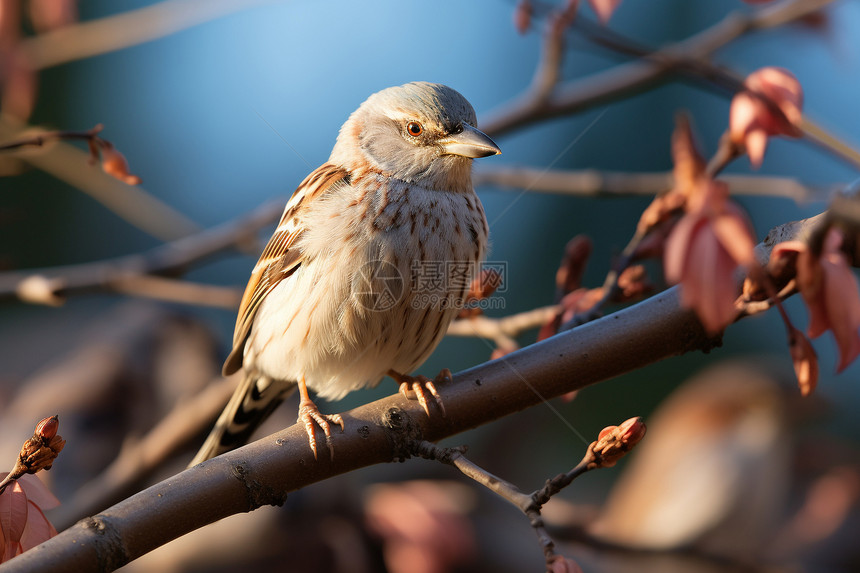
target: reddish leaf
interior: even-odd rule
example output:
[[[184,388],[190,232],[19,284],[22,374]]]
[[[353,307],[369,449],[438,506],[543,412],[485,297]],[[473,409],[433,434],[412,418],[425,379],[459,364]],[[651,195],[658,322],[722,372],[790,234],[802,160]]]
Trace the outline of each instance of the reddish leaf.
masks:
[[[0,496],[0,529],[2,529],[6,544],[5,552],[3,556],[3,561],[10,559],[19,553],[20,543],[27,521],[27,497],[17,481],[8,486]]]
[[[556,284],[557,290],[562,296],[575,290],[581,286],[581,280],[584,273],[590,255],[592,251],[592,242],[587,236],[581,235],[577,235],[570,240],[565,247],[564,255],[560,266],[556,274]]]
[[[836,372],[841,372],[860,355],[860,300],[857,280],[850,268],[844,255],[837,246],[826,247],[821,259],[824,276],[824,290],[823,295],[828,321],[839,351],[839,361]],[[831,231],[831,237],[835,236],[836,231]],[[841,235],[837,242],[841,243]]]
[[[692,242],[693,237],[706,222],[705,217],[686,215],[678,222],[666,241],[664,252],[664,271],[666,279],[669,283],[676,284],[682,282],[690,252],[689,246]]]
[[[712,334],[719,332],[734,320],[737,313],[734,303],[738,293],[735,274],[739,266],[750,268],[757,264],[754,255],[755,240],[748,220],[742,210],[728,199],[728,188],[725,183],[701,177],[685,205],[687,213],[678,222],[666,241],[664,256],[664,269],[667,281],[681,284],[681,305],[695,310],[706,331]]]
[[[756,242],[752,232],[750,223],[745,214],[736,204],[730,202],[725,205],[725,212],[713,218],[711,223],[715,234],[720,243],[726,251],[737,264],[748,267],[756,263],[754,251]]]
[[[57,531],[45,516],[41,509],[31,501],[27,501],[28,513],[25,528],[21,538],[21,547],[22,551],[26,551],[57,535]]]
[[[838,347],[840,356],[836,372],[841,372],[860,355],[860,292],[857,281],[841,249],[842,235],[838,229],[830,229],[825,240],[821,256],[816,258],[804,243],[795,241],[777,244],[772,251],[772,259],[786,256],[790,253],[797,252],[797,285],[810,313],[810,321],[807,331],[808,337],[815,338],[830,330]]]
[[[796,137],[801,135],[803,92],[799,82],[791,72],[781,68],[767,67],[758,70],[748,76],[745,82],[746,90],[734,95],[730,110],[730,136],[735,144],[744,145],[754,167],[761,165],[769,137],[777,135]]]
[[[765,67],[754,72],[747,77],[745,84],[750,92],[761,95],[777,107],[787,121],[789,125],[785,125],[782,117],[776,115],[771,118],[781,132],[776,134],[795,136],[800,136],[799,128],[802,121],[803,91],[798,79],[789,71],[783,68],[773,67]]]
[[[28,500],[34,503],[39,507],[44,510],[52,509],[60,505],[60,502],[37,475],[26,474],[17,480],[21,485],[27,496]]]

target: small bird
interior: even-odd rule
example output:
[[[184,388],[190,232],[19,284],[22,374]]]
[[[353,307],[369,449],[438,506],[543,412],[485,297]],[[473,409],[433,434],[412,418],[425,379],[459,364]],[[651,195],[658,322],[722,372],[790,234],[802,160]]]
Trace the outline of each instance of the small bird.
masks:
[[[411,391],[430,415],[427,392],[444,413],[444,407],[432,380],[408,375],[431,355],[457,313],[488,246],[488,223],[471,181],[471,159],[500,154],[500,148],[476,127],[475,110],[459,92],[440,84],[415,82],[383,90],[369,97],[343,124],[328,162],[316,169],[301,183],[286,205],[282,218],[254,268],[240,305],[231,353],[223,366],[225,376],[244,369],[243,379],[192,464],[200,462],[245,443],[256,428],[298,386],[300,397],[298,422],[304,423],[312,452],[317,456],[315,424],[323,431],[332,456],[330,424],[344,425],[341,416],[322,414],[309,396],[309,389],[325,399],[339,399],[355,389],[376,386],[385,375],[392,376],[406,396]],[[434,381],[441,382],[451,377],[446,368]]]

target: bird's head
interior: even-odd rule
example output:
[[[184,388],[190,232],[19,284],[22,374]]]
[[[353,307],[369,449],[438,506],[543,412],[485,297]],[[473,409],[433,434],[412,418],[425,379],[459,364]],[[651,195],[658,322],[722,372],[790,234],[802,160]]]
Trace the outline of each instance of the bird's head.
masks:
[[[486,135],[477,129],[474,109],[460,93],[444,85],[424,82],[415,82],[389,88],[372,95],[352,114],[341,130],[329,161],[350,169],[358,168],[363,160],[373,169],[380,170],[386,175],[432,188],[447,189],[471,189],[471,159],[500,153],[498,146]]]

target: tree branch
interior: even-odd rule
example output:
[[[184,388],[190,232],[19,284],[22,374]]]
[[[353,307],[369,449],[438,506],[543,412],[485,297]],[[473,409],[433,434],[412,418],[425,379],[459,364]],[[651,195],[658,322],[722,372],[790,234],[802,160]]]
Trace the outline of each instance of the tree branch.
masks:
[[[160,240],[174,240],[199,231],[198,225],[139,186],[125,184],[95,167],[87,168],[91,156],[82,150],[61,141],[55,141],[48,148],[16,153],[15,157],[87,194],[126,221]],[[41,130],[26,126],[14,125],[6,119],[0,118],[0,141],[29,136],[33,139],[40,135]]]
[[[710,349],[718,342],[705,336],[693,313],[679,307],[676,289],[671,289],[640,304],[456,375],[453,384],[440,388],[448,415],[427,417],[419,405],[397,394],[343,414],[348,432],[334,435],[335,459],[314,461],[303,426],[294,426],[185,471],[79,523],[45,543],[0,566],[0,572],[112,570],[181,535],[232,514],[249,511],[266,504],[282,505],[287,493],[329,477],[370,465],[406,458],[413,439],[436,441],[535,405],[550,398],[635,370],[658,360],[693,350]]]
[[[237,385],[235,378],[228,377],[215,380],[194,397],[178,405],[142,438],[132,441],[126,441],[115,460],[97,476],[86,483],[75,495],[71,502],[62,504],[51,512],[51,521],[58,528],[68,527],[81,517],[94,513],[134,492],[133,488],[142,484],[166,461],[188,446],[190,442],[208,428],[224,407]]]
[[[652,85],[665,81],[668,75],[675,72],[696,78],[722,89],[728,88],[735,92],[742,87],[742,78],[732,72],[709,63],[707,59],[714,51],[747,33],[777,27],[816,12],[830,4],[834,0],[784,0],[751,12],[741,11],[732,12],[716,24],[684,40],[644,54],[638,59],[583,78],[558,84],[551,90],[538,91],[529,88],[524,93],[490,113],[481,123],[481,129],[493,137],[540,121],[580,112],[594,106],[615,100]],[[802,132],[808,140],[856,166],[860,166],[860,152],[828,132],[808,118],[804,118]],[[642,51],[639,47],[617,34],[605,35],[602,43],[625,42],[621,52]],[[545,51],[542,58],[555,57]]]
[[[506,166],[476,170],[472,178],[475,185],[491,185],[547,193],[580,196],[651,196],[671,188],[674,183],[671,172],[639,173],[617,172],[606,172],[592,169],[576,170],[546,170],[527,167],[515,167]],[[724,174],[719,179],[729,184],[732,194],[788,198],[800,202],[826,198],[844,185],[809,186],[793,178],[752,175],[740,175]]]
[[[39,270],[0,274],[0,300],[19,299],[29,302],[45,304],[57,304],[62,302],[63,298],[71,294],[104,290],[121,291],[132,288],[131,282],[137,277],[150,275],[163,276],[175,276],[182,273],[191,265],[228,250],[245,250],[252,244],[256,250],[257,234],[261,228],[276,222],[283,209],[283,199],[275,199],[241,217],[200,233],[157,247],[145,253],[125,256],[98,262]],[[223,305],[225,301],[219,299],[218,304]],[[218,290],[219,296],[224,297],[224,293]]]
[[[723,20],[683,41],[663,47],[640,59],[579,79],[556,85],[550,94],[536,92],[530,88],[522,95],[491,113],[481,122],[482,130],[491,135],[498,135],[534,122],[581,111],[597,104],[616,99],[632,91],[662,79],[669,72],[685,63],[700,62],[721,47],[749,32],[777,26],[817,11],[833,0],[785,0],[769,7],[752,12],[738,10],[727,15]],[[542,58],[553,57],[552,53],[543,52]]]
[[[282,505],[288,493],[324,479],[370,465],[409,458],[416,439],[435,442],[546,401],[554,397],[633,371],[665,358],[696,350],[708,351],[719,345],[721,340],[708,337],[692,311],[680,307],[677,287],[673,287],[640,303],[455,375],[451,384],[438,388],[446,405],[446,415],[427,416],[419,404],[396,394],[342,414],[348,431],[333,436],[334,459],[313,460],[304,427],[294,426],[198,465],[153,486],[72,527],[30,551],[0,565],[0,573],[38,570],[43,572],[92,570],[111,571],[182,535],[233,514],[250,511],[267,504]],[[771,235],[805,231],[807,223],[796,222],[778,226]]]

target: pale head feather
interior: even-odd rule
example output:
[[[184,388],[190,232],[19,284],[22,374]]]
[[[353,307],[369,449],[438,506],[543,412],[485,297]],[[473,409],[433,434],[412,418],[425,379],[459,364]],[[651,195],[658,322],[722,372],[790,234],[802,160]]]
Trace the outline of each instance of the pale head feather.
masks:
[[[444,85],[425,82],[413,82],[404,85],[388,88],[372,95],[353,113],[342,127],[329,161],[350,171],[364,167],[383,172],[385,175],[431,188],[458,191],[471,190],[471,158],[444,154],[435,141],[460,130],[463,123],[476,127],[476,115],[471,105],[460,93]],[[412,137],[406,133],[406,125],[413,120],[420,123],[425,131],[420,138]]]

